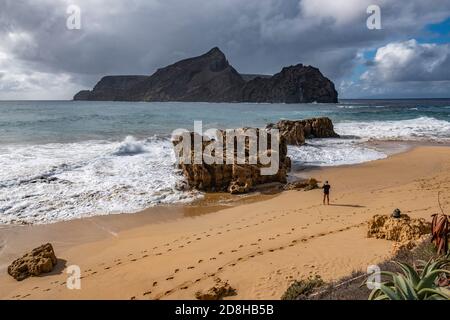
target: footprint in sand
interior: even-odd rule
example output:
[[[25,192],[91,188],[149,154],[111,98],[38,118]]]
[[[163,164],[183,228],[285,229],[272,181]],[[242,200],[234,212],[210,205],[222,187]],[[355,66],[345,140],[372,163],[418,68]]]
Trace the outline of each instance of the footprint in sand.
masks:
[[[194,266],[190,266],[186,268],[190,270],[192,269],[196,269],[195,268]]]
[[[159,283],[155,281],[153,284],[153,287],[157,286],[158,284]]]
[[[215,257],[211,257],[210,260],[216,260],[216,258]]]
[[[144,296],[151,294],[151,291],[147,291],[143,293],[143,297]]]
[[[201,259],[199,260],[198,261],[199,264],[203,262],[203,260]]]
[[[172,276],[167,278],[166,277],[166,281],[172,280],[175,278]]]

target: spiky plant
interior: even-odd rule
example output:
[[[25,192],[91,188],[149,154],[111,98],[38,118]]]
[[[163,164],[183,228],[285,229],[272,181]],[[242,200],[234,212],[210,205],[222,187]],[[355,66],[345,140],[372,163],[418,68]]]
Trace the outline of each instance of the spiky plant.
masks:
[[[449,270],[443,269],[446,265],[450,264],[450,255],[445,256],[437,259],[430,259],[427,263],[421,262],[424,267],[417,271],[414,267],[404,263],[394,262],[401,268],[401,273],[397,273],[382,271],[377,274],[388,276],[391,280],[380,284],[379,288],[374,289],[369,296],[369,300],[450,300],[450,290],[440,287],[436,283],[436,279],[442,274],[450,274]]]

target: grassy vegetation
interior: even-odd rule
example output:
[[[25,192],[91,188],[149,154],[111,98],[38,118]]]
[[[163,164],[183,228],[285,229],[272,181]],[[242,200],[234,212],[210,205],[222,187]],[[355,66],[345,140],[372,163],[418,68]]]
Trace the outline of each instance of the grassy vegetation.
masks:
[[[323,300],[367,300],[372,292],[365,286],[366,277],[366,273],[362,271],[358,271],[333,283],[322,283],[316,286],[306,285],[311,280],[303,281],[297,281],[292,284],[285,293],[282,298],[289,298],[293,300],[298,299]],[[428,241],[424,241],[411,251],[401,251],[394,257],[388,261],[378,264],[381,270],[385,272],[402,273],[402,267],[392,261],[396,261],[413,266],[417,266],[419,261],[428,261],[436,256],[436,251],[433,245]],[[442,267],[450,271],[449,265]],[[297,291],[302,292],[296,296]]]
[[[380,284],[380,287],[373,290],[369,297],[369,300],[450,300],[450,290],[441,287],[435,282],[442,275],[446,276],[450,274],[450,270],[443,269],[450,264],[450,255],[446,255],[425,262],[421,262],[419,267],[414,267],[408,264],[396,262],[397,266],[401,268],[401,272],[397,273],[382,271],[378,273],[381,276],[386,276],[387,280]]]
[[[299,300],[307,298],[314,290],[324,285],[324,281],[318,276],[310,277],[306,280],[294,281],[286,291],[281,298],[281,300]]]

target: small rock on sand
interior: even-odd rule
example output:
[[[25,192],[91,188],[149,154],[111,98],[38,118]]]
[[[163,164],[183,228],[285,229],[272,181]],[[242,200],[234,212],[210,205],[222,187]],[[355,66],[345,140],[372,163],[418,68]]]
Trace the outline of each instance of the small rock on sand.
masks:
[[[26,254],[22,257],[15,260],[8,267],[8,274],[18,281],[21,281],[31,276],[38,276],[43,273],[51,272],[57,263],[57,259],[54,252],[52,245],[48,243],[34,249],[30,252]]]
[[[222,280],[218,278],[216,279],[215,280],[215,285],[207,291],[203,292],[200,291],[196,292],[195,297],[199,300],[220,300],[225,297],[232,296],[236,295],[236,290],[229,285],[227,281],[222,281]]]

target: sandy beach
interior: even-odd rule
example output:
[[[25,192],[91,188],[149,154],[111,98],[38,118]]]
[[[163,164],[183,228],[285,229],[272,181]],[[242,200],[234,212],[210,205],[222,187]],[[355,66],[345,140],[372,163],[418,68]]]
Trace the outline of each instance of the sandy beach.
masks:
[[[209,289],[217,277],[228,282],[238,293],[230,299],[279,299],[292,281],[317,274],[327,281],[339,279],[355,270],[365,270],[367,266],[388,259],[392,253],[392,242],[366,238],[366,221],[376,214],[390,214],[396,207],[412,217],[421,217],[430,220],[430,215],[438,211],[437,194],[440,190],[443,194],[442,203],[445,208],[450,208],[450,147],[421,146],[385,159],[351,166],[315,169],[302,174],[322,181],[329,180],[332,187],[330,207],[322,205],[322,190],[288,191],[276,194],[260,195],[234,205],[180,206],[153,208],[137,214],[111,215],[39,226],[2,227],[0,241],[0,299],[195,299],[195,291]],[[60,261],[56,269],[50,274],[17,282],[6,273],[6,266],[15,258],[46,242],[51,242]],[[69,290],[66,286],[65,268],[71,265],[81,266],[81,290]]]

